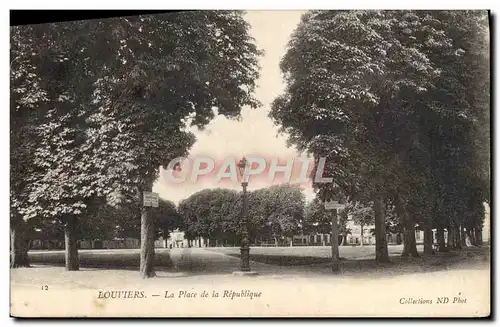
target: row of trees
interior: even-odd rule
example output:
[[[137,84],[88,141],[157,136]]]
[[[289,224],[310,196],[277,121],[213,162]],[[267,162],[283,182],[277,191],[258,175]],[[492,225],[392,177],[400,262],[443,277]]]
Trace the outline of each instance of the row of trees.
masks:
[[[134,202],[128,205],[112,206],[108,204],[104,204],[94,211],[88,216],[80,221],[75,231],[75,237],[79,240],[112,240],[118,238],[132,238],[139,239],[141,230],[141,221],[140,210]],[[50,241],[64,241],[64,222],[59,219],[49,220],[42,217],[35,217],[27,221],[25,227],[26,234],[24,238],[28,243],[33,240]],[[151,220],[155,222],[156,232],[155,239],[162,237],[169,237],[170,232],[182,227],[182,221],[173,202],[161,199],[158,207],[150,209]]]
[[[186,238],[191,240],[200,237],[207,239],[220,241],[224,244],[239,244],[242,230],[242,194],[235,191],[226,189],[208,189],[196,193],[179,203],[178,210],[183,221]],[[248,193],[248,229],[249,237],[255,241],[273,239],[278,243],[282,242],[286,237],[290,237],[300,232],[304,222],[305,195],[300,187],[291,185],[278,185],[253,191]]]
[[[208,246],[229,245],[234,246],[239,245],[242,226],[242,193],[233,190],[232,189],[206,189],[196,193],[181,202],[177,208],[172,201],[160,199],[159,207],[151,209],[150,216],[156,227],[155,239],[162,237],[166,240],[174,230],[185,231],[185,236],[191,243],[202,237],[210,242]],[[306,205],[303,189],[298,186],[283,184],[249,192],[250,216],[247,226],[254,243],[271,241],[275,244],[282,245],[292,237],[298,235],[332,235],[332,212],[326,208],[318,196]],[[117,238],[140,238],[141,217],[137,213],[141,211],[132,204],[117,207],[105,204],[86,219],[81,221],[75,233],[78,240],[111,240]],[[338,217],[339,230],[338,234],[340,242],[345,243],[351,231],[348,226],[349,215],[353,222],[361,226],[361,238],[363,238],[363,227],[372,226],[374,222],[373,208],[359,204],[347,204]],[[27,221],[27,240],[46,240],[51,241],[64,239],[64,223],[56,219],[52,221],[41,218],[34,218]],[[386,232],[400,234],[405,230],[398,221],[397,216],[391,216],[390,212],[386,212],[391,219],[386,220]],[[370,235],[374,233],[372,228]],[[471,240],[471,235],[467,235]]]
[[[474,243],[479,243],[484,215],[483,202],[490,203],[490,157],[489,122],[490,84],[488,17],[486,12],[474,11],[311,11],[303,16],[289,43],[288,50],[281,63],[287,86],[283,94],[275,99],[270,115],[297,148],[311,153],[315,158],[326,157],[325,176],[333,177],[334,184],[315,184],[321,201],[330,198],[371,207],[375,222],[377,261],[388,261],[386,225],[389,220],[402,227],[404,234],[404,255],[418,256],[414,231],[416,223],[425,229],[425,253],[432,253],[432,228],[438,228],[440,250],[445,250],[443,230],[449,230],[449,247],[462,247],[464,228]]]
[[[153,222],[154,212],[141,204],[143,191],[150,191],[159,167],[188,152],[195,139],[184,127],[191,124],[203,128],[214,116],[214,106],[219,114],[236,118],[243,106],[259,106],[253,95],[260,52],[249,35],[249,27],[239,11],[202,11],[11,27],[11,242],[13,267],[28,264],[23,229],[31,218],[63,226],[66,246],[66,269],[78,270],[77,239],[81,230],[108,210],[132,210],[134,214],[116,216],[140,218],[141,242],[141,276],[153,277],[154,239],[158,229]],[[281,65],[288,86],[283,94],[274,101],[270,115],[296,147],[311,153],[315,158],[326,157],[325,175],[334,177],[335,184],[313,184],[318,191],[318,205],[328,198],[344,201],[364,220],[374,217],[377,261],[387,261],[386,224],[404,231],[404,255],[417,256],[414,228],[417,224],[425,229],[425,252],[432,253],[432,228],[438,228],[440,250],[445,250],[443,231],[448,229],[448,247],[461,247],[464,229],[474,243],[479,243],[484,213],[483,202],[490,202],[489,175],[489,72],[488,16],[475,11],[313,11],[305,14],[292,37]],[[291,187],[273,187],[250,193],[250,234],[270,237],[292,235],[309,220],[303,213],[304,201],[300,191]],[[235,192],[220,189],[213,201],[209,191],[202,191],[178,205],[189,237],[200,236],[231,240],[238,234],[241,201]]]
[[[289,238],[297,235],[332,234],[332,212],[325,209],[324,203],[317,197],[307,205],[303,189],[296,185],[282,184],[256,190],[248,193],[248,222],[247,227],[250,239],[255,243],[268,242],[284,245]],[[224,244],[235,245],[239,244],[242,230],[242,194],[236,191],[227,189],[206,189],[192,195],[179,203],[178,213],[182,221],[181,230],[185,230],[185,237],[189,240],[195,240],[200,237],[210,240],[212,245]],[[344,243],[351,232],[348,227],[348,216],[351,215],[354,222],[363,226],[372,225],[374,220],[371,208],[358,204],[356,206],[350,205],[340,212],[338,219],[339,227],[339,233]]]
[[[171,159],[185,155],[194,141],[194,136],[185,130],[187,125],[205,126],[214,115],[214,106],[221,115],[236,117],[243,106],[257,107],[258,103],[253,96],[258,70],[257,64],[260,53],[249,34],[249,27],[240,11],[188,11],[176,13],[11,27],[11,172],[11,241],[13,267],[28,264],[21,229],[25,221],[34,218],[61,222],[64,226],[66,250],[66,269],[78,270],[77,239],[78,224],[94,216],[107,205],[127,207],[141,217],[141,274],[144,278],[154,276],[153,265],[155,227],[152,223],[150,210],[142,206],[143,191],[150,191],[162,165],[166,166]]]
[[[165,240],[173,230],[178,229],[185,232],[185,236],[190,242],[200,237],[210,240],[212,245],[224,244],[235,245],[239,244],[242,225],[242,193],[227,189],[206,189],[192,195],[180,203],[178,207],[171,201],[160,199],[158,208],[151,208],[150,215],[156,226],[155,240],[162,236]],[[272,240],[276,244],[282,244],[290,237],[301,234],[331,234],[331,212],[325,210],[324,205],[317,199],[306,205],[303,189],[293,185],[278,185],[249,192],[249,220],[248,224],[250,236],[255,242]],[[103,204],[84,220],[80,221],[75,232],[75,237],[79,240],[111,240],[117,238],[140,238],[141,221],[140,210],[135,203],[116,205]],[[27,231],[26,240],[38,240],[57,241],[64,240],[64,222],[59,219],[49,220],[42,217],[36,217],[27,221],[25,229]],[[363,223],[357,218],[356,213],[371,208],[363,208],[359,210],[343,210],[339,218],[340,232],[344,239],[350,232],[347,227],[347,214],[352,211],[355,222]],[[366,225],[372,224],[373,216],[366,216]]]

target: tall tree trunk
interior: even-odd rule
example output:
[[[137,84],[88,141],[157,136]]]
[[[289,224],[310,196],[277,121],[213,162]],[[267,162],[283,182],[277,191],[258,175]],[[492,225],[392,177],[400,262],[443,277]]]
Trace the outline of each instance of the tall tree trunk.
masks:
[[[433,236],[433,232],[430,225],[425,225],[424,228],[424,254],[432,255],[433,253],[433,242],[434,244]]]
[[[201,248],[202,247],[201,242],[201,237],[198,237],[198,247]]]
[[[326,234],[322,234],[322,245],[325,246],[326,246]]]
[[[397,208],[403,221],[403,242],[404,246],[402,254],[403,257],[408,256],[415,257],[419,257],[419,255],[416,247],[415,226],[413,216],[408,213],[406,206],[402,198],[398,195],[397,202]]]
[[[364,227],[362,223],[360,226],[361,230],[360,228],[360,244],[363,248],[364,244],[364,233],[363,229]]]
[[[446,247],[445,239],[444,234],[444,230],[443,228],[439,228],[437,229],[438,245],[438,251],[440,252],[444,252],[447,250]]]
[[[448,231],[448,236],[447,245],[448,249],[454,249],[455,247],[455,229],[454,227],[450,225],[447,229]]]
[[[140,260],[140,274],[143,279],[154,277],[156,275],[154,271],[154,261],[155,251],[154,247],[155,233],[155,224],[151,216],[149,207],[141,206],[141,237]]]
[[[466,235],[466,240],[468,239],[470,243],[471,246],[476,246],[476,243],[474,229],[468,228],[465,233]]]
[[[376,249],[376,262],[389,262],[388,250],[386,236],[386,226],[385,215],[384,200],[381,195],[377,194],[374,198],[374,203],[375,227]]]
[[[463,226],[461,226],[460,229],[461,244],[463,247],[467,247],[467,235],[466,230],[465,232]]]
[[[404,230],[403,235],[403,239],[404,247],[402,255],[403,256],[420,257],[417,250],[416,245],[415,229],[413,221],[410,219],[406,221]]]
[[[459,249],[458,250],[462,249],[462,244],[461,235],[460,226],[456,227],[455,226],[454,231],[455,232],[454,239],[455,249]]]
[[[28,250],[29,246],[29,242],[26,238],[26,222],[21,218],[17,218],[10,221],[11,251],[11,257],[10,268],[29,267]]]
[[[65,240],[65,267],[67,271],[78,271],[79,267],[78,248],[76,236],[77,220],[76,216],[72,215],[68,215],[66,218],[64,230]]]
[[[482,232],[480,228],[475,228],[474,230],[475,234],[476,246],[482,246],[482,237],[481,239]]]

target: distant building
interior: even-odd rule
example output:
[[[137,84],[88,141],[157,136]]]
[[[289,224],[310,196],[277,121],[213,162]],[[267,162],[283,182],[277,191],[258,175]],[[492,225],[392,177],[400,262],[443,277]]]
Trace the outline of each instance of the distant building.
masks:
[[[486,203],[484,203],[485,213],[485,218],[483,227],[482,232],[482,236],[483,242],[485,242],[489,244],[491,243],[491,233],[490,210],[490,206]]]
[[[135,249],[140,248],[140,240],[133,238],[116,238],[112,240],[78,240],[77,243],[79,249]],[[62,240],[32,240],[30,245],[30,249],[39,250],[61,250],[65,248],[65,242]]]
[[[30,242],[30,249],[37,249],[57,250],[64,249],[65,245],[64,241],[58,240],[45,240],[35,239]]]
[[[252,246],[327,246],[331,245],[331,233],[322,234],[312,233],[306,234],[296,235],[292,237],[275,237],[258,239],[257,244],[252,244]],[[185,232],[178,230],[170,232],[168,239],[161,238],[155,241],[155,248],[181,248],[196,247],[219,246],[239,246],[236,244],[223,243],[216,240],[209,240],[202,237],[198,237],[192,241],[185,238]],[[136,249],[140,248],[140,240],[135,238],[116,238],[112,240],[81,240],[77,242],[80,249]],[[344,245],[375,245],[375,236],[373,235],[374,225],[369,225],[363,226],[363,233],[361,233],[361,226],[357,224],[356,225],[350,216],[347,221],[347,228],[350,232],[346,237]],[[33,240],[30,244],[30,249],[64,249],[64,241],[60,240]],[[485,219],[482,232],[483,242],[489,243],[491,235],[490,228],[490,207],[485,202]],[[403,237],[401,233],[387,233],[387,244],[403,244]],[[416,229],[415,234],[416,243],[420,244],[424,242],[424,231]],[[437,243],[437,231],[433,228],[433,243]],[[447,231],[444,229],[444,234],[445,242],[447,242]],[[339,235],[339,243],[341,243],[343,235]]]
[[[78,241],[79,247],[81,249],[135,249],[140,248],[140,240],[135,238],[116,238],[112,240],[84,240]]]
[[[198,247],[204,247],[208,246],[208,240],[204,239],[203,237],[199,237],[194,240],[189,240],[185,238],[185,233],[177,229],[177,230],[170,232],[169,236],[166,240],[162,237],[158,240],[155,241],[155,247],[160,248],[177,248]]]

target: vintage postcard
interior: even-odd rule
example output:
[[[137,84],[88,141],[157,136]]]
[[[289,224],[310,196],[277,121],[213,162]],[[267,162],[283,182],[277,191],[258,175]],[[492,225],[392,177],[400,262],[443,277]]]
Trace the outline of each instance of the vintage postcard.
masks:
[[[486,317],[491,314],[490,149],[490,15],[486,10],[350,10],[258,11],[200,10],[88,17],[61,16],[61,21],[15,24],[10,27],[10,310],[12,317]]]

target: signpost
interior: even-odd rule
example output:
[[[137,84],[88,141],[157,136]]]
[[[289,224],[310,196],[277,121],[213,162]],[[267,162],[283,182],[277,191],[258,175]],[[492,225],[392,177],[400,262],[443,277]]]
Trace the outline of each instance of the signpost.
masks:
[[[158,207],[159,205],[159,197],[158,193],[150,192],[144,192],[143,195],[143,206],[148,207]]]
[[[344,205],[339,203],[340,202],[334,201],[326,201],[324,202],[325,206],[325,210],[332,210],[343,209]]]
[[[339,254],[338,235],[338,226],[337,209],[341,209],[345,206],[336,201],[324,201],[325,210],[333,210],[332,219],[331,248],[332,246],[332,273],[340,273],[340,258]]]

